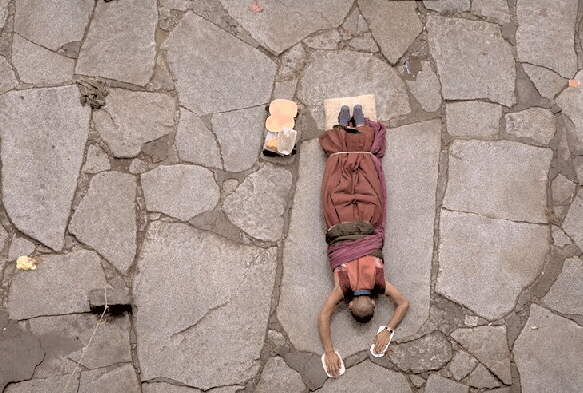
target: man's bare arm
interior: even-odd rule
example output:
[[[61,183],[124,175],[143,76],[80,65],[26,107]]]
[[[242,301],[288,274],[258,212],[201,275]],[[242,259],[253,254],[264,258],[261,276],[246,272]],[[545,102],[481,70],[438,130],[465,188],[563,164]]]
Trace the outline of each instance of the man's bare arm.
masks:
[[[389,296],[392,300],[395,305],[394,311],[387,325],[387,327],[394,329],[398,326],[406,314],[409,307],[409,302],[401,292],[394,286],[387,281],[385,281],[386,287],[385,291],[385,295]]]
[[[325,352],[333,352],[334,350],[331,338],[331,333],[330,320],[336,306],[341,300],[343,295],[341,290],[337,285],[330,293],[324,303],[318,317],[318,325],[320,338]]]

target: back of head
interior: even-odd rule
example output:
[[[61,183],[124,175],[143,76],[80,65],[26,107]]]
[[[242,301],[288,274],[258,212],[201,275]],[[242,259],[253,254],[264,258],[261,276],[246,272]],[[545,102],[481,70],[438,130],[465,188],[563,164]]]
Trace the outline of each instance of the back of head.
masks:
[[[370,296],[359,296],[352,300],[350,309],[353,316],[358,322],[365,323],[371,320],[374,315],[375,304]]]

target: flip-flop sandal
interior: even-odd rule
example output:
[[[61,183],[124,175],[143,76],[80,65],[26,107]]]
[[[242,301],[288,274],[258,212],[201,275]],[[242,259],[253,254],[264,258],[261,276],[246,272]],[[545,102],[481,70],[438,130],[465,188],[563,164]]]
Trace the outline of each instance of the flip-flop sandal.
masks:
[[[337,351],[335,351],[335,352],[339,358],[341,363],[338,376],[334,376],[329,373],[326,367],[325,358],[325,353],[321,356],[322,364],[323,368],[326,374],[329,378],[334,378],[342,376],[345,372],[345,367],[343,359]]]
[[[394,335],[394,329],[390,334],[388,343],[386,345],[380,353],[376,353],[374,352],[375,344],[371,344],[370,351],[373,357],[379,358],[383,357],[386,353],[393,337]],[[386,329],[386,326],[380,326],[377,331],[377,335],[382,331]]]

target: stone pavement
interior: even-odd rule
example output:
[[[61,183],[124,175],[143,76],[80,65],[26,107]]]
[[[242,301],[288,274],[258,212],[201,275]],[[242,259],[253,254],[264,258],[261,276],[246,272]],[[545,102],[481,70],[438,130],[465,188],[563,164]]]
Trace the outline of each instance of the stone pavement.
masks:
[[[93,0],[0,0],[0,148],[1,170],[0,249],[0,393],[260,393],[351,392],[358,393],[580,393],[583,387],[583,88],[569,79],[583,83],[583,0],[427,0],[421,1],[349,0]],[[345,377],[327,380],[321,368],[316,315],[333,282],[327,264],[319,194],[325,159],[316,139],[324,126],[323,98],[375,93],[379,118],[389,126],[384,167],[389,197],[384,254],[388,279],[410,299],[411,307],[386,358],[369,358],[367,348],[378,325],[387,321],[392,305],[383,299],[371,324],[357,325],[343,306],[333,320],[334,341],[348,368]],[[261,155],[266,104],[275,98],[292,98],[301,106],[296,128],[302,133],[297,156],[279,159]],[[81,106],[77,80],[105,82],[107,94],[103,108]],[[28,254],[40,261],[35,271],[16,270],[15,258]],[[102,314],[106,301],[113,309]]]

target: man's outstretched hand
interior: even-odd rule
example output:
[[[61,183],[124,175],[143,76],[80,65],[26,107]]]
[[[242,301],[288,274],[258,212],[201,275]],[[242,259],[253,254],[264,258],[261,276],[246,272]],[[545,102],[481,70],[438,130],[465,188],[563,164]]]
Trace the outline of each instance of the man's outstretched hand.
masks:
[[[333,351],[330,351],[325,353],[325,361],[327,369],[329,374],[335,377],[339,375],[339,373],[341,366],[341,360],[339,356]]]
[[[385,329],[378,333],[375,338],[374,343],[375,347],[374,348],[374,352],[378,354],[386,347],[389,342],[390,338],[390,331],[389,331]]]

